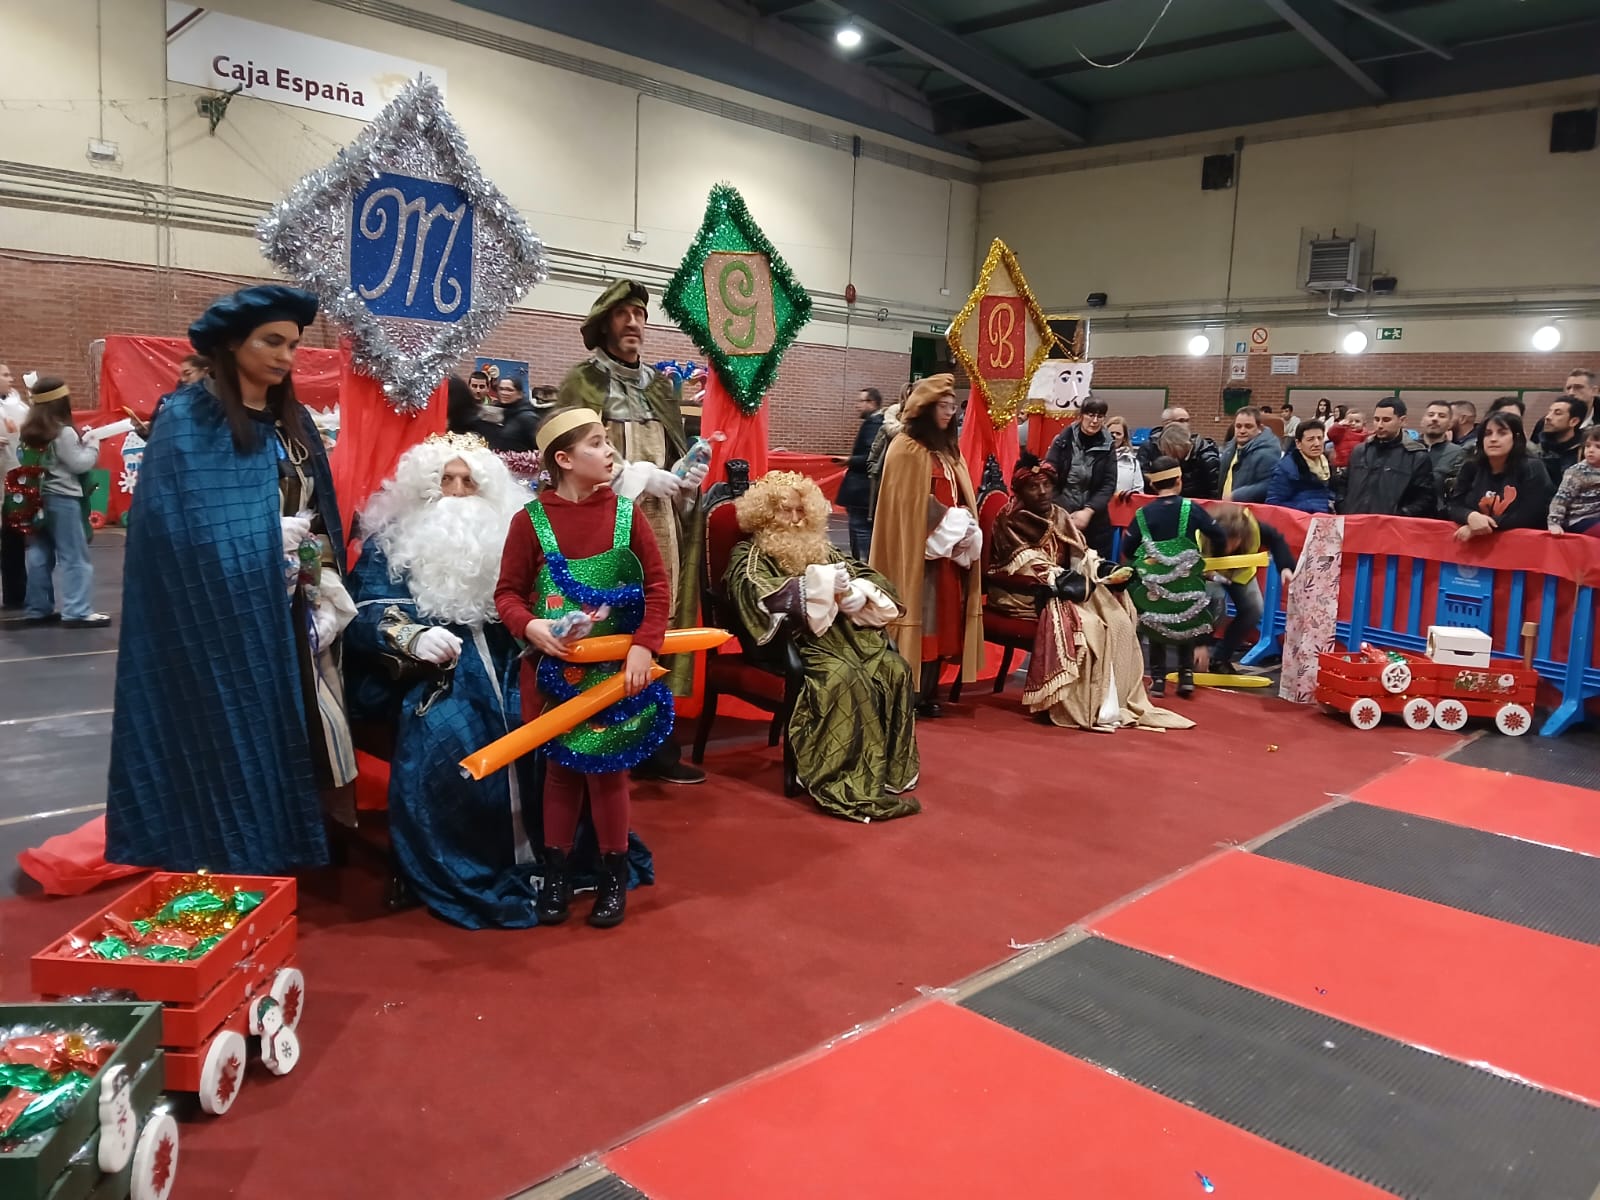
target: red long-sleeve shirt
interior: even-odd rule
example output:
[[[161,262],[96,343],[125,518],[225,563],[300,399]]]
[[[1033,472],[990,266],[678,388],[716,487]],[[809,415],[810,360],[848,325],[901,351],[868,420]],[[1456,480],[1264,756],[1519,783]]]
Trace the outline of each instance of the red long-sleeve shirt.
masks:
[[[544,597],[538,594],[537,583],[545,558],[529,516],[520,511],[511,519],[495,593],[496,610],[508,631],[521,638],[530,620],[545,616]],[[600,487],[585,500],[574,502],[564,499],[552,488],[539,495],[560,550],[570,561],[597,555],[612,548],[617,514],[617,496],[607,487]],[[629,545],[643,567],[645,611],[641,626],[632,636],[632,643],[659,655],[669,621],[670,587],[655,536],[639,509],[634,507]],[[527,657],[521,663],[521,685],[524,719],[530,719],[542,710],[543,698],[536,685],[537,657]]]

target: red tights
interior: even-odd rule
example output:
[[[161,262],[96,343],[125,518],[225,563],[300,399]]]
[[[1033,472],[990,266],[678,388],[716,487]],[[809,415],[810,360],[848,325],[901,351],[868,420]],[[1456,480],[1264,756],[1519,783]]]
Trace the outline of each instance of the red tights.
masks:
[[[585,775],[547,760],[543,796],[544,845],[569,852],[572,848],[587,788],[590,809],[601,853],[625,853],[628,848],[629,813],[629,789],[627,772],[619,772]]]

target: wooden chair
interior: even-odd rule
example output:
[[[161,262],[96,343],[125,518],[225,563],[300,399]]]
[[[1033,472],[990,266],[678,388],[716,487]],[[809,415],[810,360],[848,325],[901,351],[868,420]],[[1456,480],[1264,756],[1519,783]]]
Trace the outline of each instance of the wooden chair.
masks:
[[[734,501],[749,488],[748,462],[736,459],[727,464],[727,479],[715,485],[706,497],[705,546],[701,570],[702,612],[705,623],[735,632],[741,649],[738,653],[711,652],[706,655],[704,696],[691,755],[694,764],[701,764],[720,696],[730,695],[773,715],[768,730],[768,746],[783,745],[783,795],[794,796],[802,793],[786,729],[803,681],[803,666],[793,641],[784,627],[765,645],[758,645],[739,619],[723,591],[722,580],[735,546],[746,537],[738,524]]]
[[[984,641],[1003,647],[1002,661],[993,690],[996,695],[1002,692],[1010,674],[1016,651],[1032,654],[1037,630],[1037,619],[1021,618],[991,611],[986,600],[983,616]],[[983,574],[987,577],[990,561],[993,528],[1000,513],[1010,501],[1002,472],[997,460],[992,455],[986,462],[977,500],[979,525],[983,540],[981,555]],[[952,702],[958,702],[963,688],[959,673],[949,694]]]

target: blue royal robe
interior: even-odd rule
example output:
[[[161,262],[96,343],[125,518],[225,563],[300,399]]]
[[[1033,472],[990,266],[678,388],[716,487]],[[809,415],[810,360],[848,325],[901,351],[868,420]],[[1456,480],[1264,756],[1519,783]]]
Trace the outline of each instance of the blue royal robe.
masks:
[[[373,666],[376,655],[402,653],[385,632],[385,623],[407,635],[412,632],[385,615],[396,611],[408,622],[425,626],[442,624],[419,615],[405,579],[392,580],[388,560],[379,547],[369,541],[351,575],[350,587],[358,615],[346,632],[347,699],[353,718],[384,722],[394,729],[388,798],[389,831],[397,867],[431,913],[465,928],[524,928],[537,924],[534,908],[539,880],[533,852],[541,840],[542,761],[533,754],[479,782],[463,777],[459,762],[520,724],[519,647],[502,625],[493,620],[476,633],[466,624],[443,625],[463,642],[447,692],[426,679],[398,686],[379,676]],[[586,821],[574,848],[574,885],[591,885],[598,850]],[[629,834],[630,886],[653,882],[652,858],[642,842]]]
[[[282,543],[277,443],[268,425],[256,450],[239,453],[219,403],[201,382],[183,387],[168,398],[146,448],[128,520],[107,810],[107,861],[184,871],[277,874],[328,862],[328,844],[308,733]],[[303,432],[317,508],[337,562],[345,557],[342,531],[322,440],[308,418]]]

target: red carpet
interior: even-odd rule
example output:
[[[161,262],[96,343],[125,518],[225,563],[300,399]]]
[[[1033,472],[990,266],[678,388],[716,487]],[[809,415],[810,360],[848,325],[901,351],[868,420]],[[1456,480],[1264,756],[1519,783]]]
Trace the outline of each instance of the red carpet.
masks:
[[[718,731],[757,737],[707,756],[712,781],[700,789],[639,788],[634,824],[656,853],[660,884],[633,895],[627,924],[605,933],[578,924],[518,933],[463,933],[417,912],[392,917],[381,909],[382,871],[370,861],[302,882],[300,954],[308,985],[301,1068],[279,1080],[255,1066],[228,1116],[187,1121],[177,1200],[395,1194],[449,1200],[501,1198],[702,1094],[789,1058],[911,999],[920,985],[946,985],[1010,955],[1010,942],[1031,942],[1230,843],[1251,839],[1393,765],[1395,751],[1442,752],[1455,738],[1388,725],[1366,734],[1316,711],[1261,698],[1205,692],[1184,708],[1201,726],[1183,733],[1080,734],[1034,723],[1017,711],[1016,687],[997,700],[980,691],[922,730],[924,815],[867,828],[819,815],[807,801],[781,798],[777,758],[751,722]],[[105,903],[105,892],[58,902],[23,899],[0,903],[0,988],[8,1000],[29,999],[26,960],[31,952]]]
[[[1599,948],[1242,852],[1231,852],[1092,922],[1096,932],[1114,940],[1411,1044],[1517,1076],[1543,1087],[1600,1105],[1600,1050],[1591,1034],[1595,995],[1600,992]]]
[[[1363,802],[1595,856],[1600,854],[1600,805],[1593,790],[1419,757],[1358,789],[1353,798]]]
[[[606,1156],[605,1166],[656,1200],[813,1200],[817,1197],[873,1197],[879,1200],[967,1200],[971,1197],[1199,1197],[1206,1191],[1202,1176],[1227,1200],[1366,1200],[1386,1193],[1107,1073],[962,1009],[931,1002],[828,1053],[717,1097]]]

